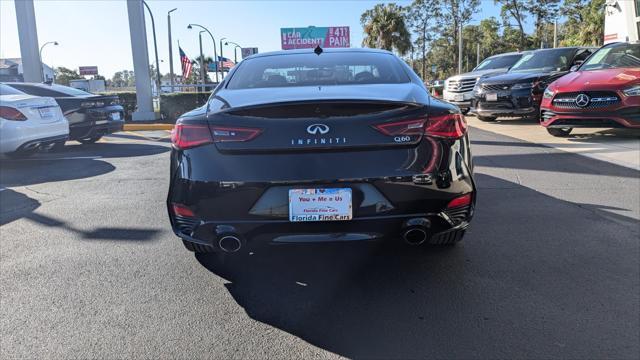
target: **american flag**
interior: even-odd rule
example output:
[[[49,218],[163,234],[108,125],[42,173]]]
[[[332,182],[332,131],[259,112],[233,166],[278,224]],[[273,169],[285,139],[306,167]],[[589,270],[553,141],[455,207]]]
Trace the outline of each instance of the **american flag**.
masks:
[[[191,61],[184,52],[181,47],[179,47],[180,59],[181,60],[183,79],[185,79],[186,80],[190,75],[192,69],[192,65]]]
[[[231,68],[235,65],[235,63],[229,59],[225,57],[218,56],[218,60],[220,65],[222,69],[227,69],[227,70]]]

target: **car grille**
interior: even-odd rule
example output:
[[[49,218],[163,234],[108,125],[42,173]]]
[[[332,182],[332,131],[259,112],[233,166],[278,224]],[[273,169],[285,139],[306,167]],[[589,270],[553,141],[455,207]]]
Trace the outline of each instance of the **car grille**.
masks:
[[[449,80],[447,88],[448,91],[453,92],[467,92],[472,91],[477,81],[474,77],[469,79]]]
[[[553,105],[558,108],[577,109],[587,109],[607,107],[619,103],[620,99],[615,92],[601,91],[596,92],[581,92],[561,93],[556,95],[553,100]],[[576,99],[580,94],[584,94],[588,95],[590,99],[588,104],[585,106],[578,106],[576,103]]]
[[[482,86],[483,90],[488,91],[497,91],[508,90],[511,88],[512,84],[483,84]]]
[[[546,110],[543,110],[541,113],[541,117],[544,122],[546,122],[553,118],[553,117],[557,115],[554,112]]]
[[[193,232],[194,228],[198,225],[199,221],[198,219],[179,216],[177,214],[174,218],[175,224],[178,230],[183,233],[189,235]]]

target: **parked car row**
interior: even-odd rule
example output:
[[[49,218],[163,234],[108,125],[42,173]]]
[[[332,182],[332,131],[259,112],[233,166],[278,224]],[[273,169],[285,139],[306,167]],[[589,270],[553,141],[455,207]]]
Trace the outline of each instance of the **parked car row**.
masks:
[[[119,104],[117,96],[104,96],[94,94],[70,87],[52,84],[28,83],[0,83],[0,152],[10,157],[28,156],[40,150],[50,150],[62,147],[67,140],[76,140],[84,144],[96,142],[104,135],[122,130],[124,123],[124,109]]]
[[[621,127],[640,128],[640,43],[611,43],[599,49],[584,47],[570,47],[538,50],[497,55],[487,59],[471,72],[446,79],[444,99],[474,114],[482,121],[493,121],[500,117],[514,117],[539,119],[553,136],[568,136],[574,127]]]

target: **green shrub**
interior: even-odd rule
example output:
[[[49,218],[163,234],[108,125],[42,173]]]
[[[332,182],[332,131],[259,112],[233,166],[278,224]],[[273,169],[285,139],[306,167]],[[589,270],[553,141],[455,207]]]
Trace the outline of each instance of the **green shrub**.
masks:
[[[205,104],[211,92],[194,93],[179,93],[161,94],[160,103],[162,123],[174,123],[180,115],[201,106]],[[102,95],[117,95],[125,111],[125,121],[131,121],[132,114],[136,109],[136,93],[132,91],[112,92],[103,92]]]
[[[178,93],[162,94],[160,100],[160,105],[163,122],[174,123],[180,115],[201,106],[205,104],[211,92],[203,92],[201,93]]]

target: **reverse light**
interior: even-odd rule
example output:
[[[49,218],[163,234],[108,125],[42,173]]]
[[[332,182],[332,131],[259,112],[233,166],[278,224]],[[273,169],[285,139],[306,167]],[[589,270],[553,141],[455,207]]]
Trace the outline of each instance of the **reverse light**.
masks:
[[[171,141],[174,147],[182,150],[214,142],[207,124],[189,124],[177,123],[174,128],[171,134]]]
[[[14,121],[23,121],[27,120],[27,118],[23,113],[16,109],[12,107],[2,106],[0,106],[0,118],[1,118]]]
[[[623,93],[627,96],[640,96],[640,85],[636,85],[623,90]]]
[[[461,207],[468,206],[471,204],[472,200],[472,193],[468,193],[468,194],[463,195],[452,200],[448,203],[447,208],[448,209],[456,208]]]
[[[256,128],[234,127],[216,126],[212,126],[211,131],[214,142],[242,142],[249,141],[261,134],[262,130]]]
[[[176,203],[171,203],[171,208],[173,212],[173,214],[177,216],[188,217],[195,217],[195,215],[193,211],[185,205]]]

